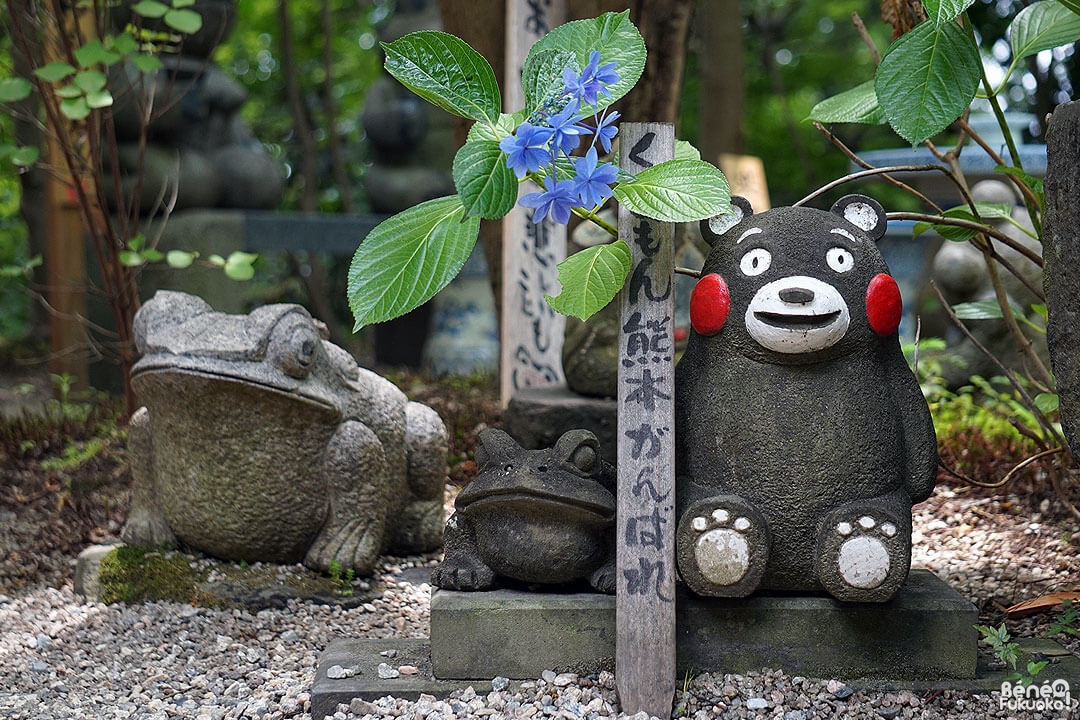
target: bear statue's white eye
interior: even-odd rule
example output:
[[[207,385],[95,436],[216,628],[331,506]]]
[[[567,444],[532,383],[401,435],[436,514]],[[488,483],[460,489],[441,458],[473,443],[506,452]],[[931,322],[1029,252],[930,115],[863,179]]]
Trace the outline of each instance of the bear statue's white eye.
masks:
[[[766,271],[771,266],[771,254],[763,248],[755,248],[743,255],[740,261],[740,270],[747,276],[756,276]]]
[[[845,249],[840,247],[834,247],[826,252],[826,260],[829,267],[836,272],[841,273],[847,272],[854,267],[854,259],[852,253]]]

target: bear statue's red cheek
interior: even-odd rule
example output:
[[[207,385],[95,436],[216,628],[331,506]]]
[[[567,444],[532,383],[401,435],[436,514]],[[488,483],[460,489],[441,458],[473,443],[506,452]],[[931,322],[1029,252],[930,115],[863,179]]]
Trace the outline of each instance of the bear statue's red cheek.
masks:
[[[869,323],[872,329],[880,335],[887,336],[896,332],[900,323],[902,311],[902,300],[900,291],[896,282],[892,277],[884,273],[880,273],[871,279],[867,289],[866,298],[866,310]]]
[[[701,277],[692,292],[690,302],[690,319],[694,330],[701,335],[709,336],[718,333],[723,326],[729,313],[730,303],[728,288],[722,277],[714,272]]]

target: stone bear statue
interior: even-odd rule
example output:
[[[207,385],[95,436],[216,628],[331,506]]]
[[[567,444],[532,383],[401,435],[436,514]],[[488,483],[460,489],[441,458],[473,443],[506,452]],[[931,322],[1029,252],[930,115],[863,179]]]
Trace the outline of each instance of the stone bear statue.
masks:
[[[930,412],[898,343],[901,295],[876,245],[886,229],[885,211],[874,199],[850,194],[826,211],[804,207],[780,207],[756,216],[744,198],[733,198],[734,214],[701,221],[702,233],[712,247],[690,300],[691,338],[676,371],[676,432],[677,554],[681,577],[694,592],[707,596],[741,597],[760,589],[827,592],[842,601],[887,601],[903,585],[910,567],[912,504],[931,495],[939,457]]]

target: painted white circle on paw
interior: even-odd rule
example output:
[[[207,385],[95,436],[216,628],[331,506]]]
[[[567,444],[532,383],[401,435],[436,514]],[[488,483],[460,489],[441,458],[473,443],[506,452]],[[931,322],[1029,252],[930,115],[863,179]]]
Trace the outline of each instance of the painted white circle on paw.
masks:
[[[841,576],[850,586],[862,589],[871,589],[880,585],[887,578],[890,567],[890,562],[887,550],[882,542],[876,538],[861,536],[845,540],[839,551],[838,563]]]
[[[702,575],[711,583],[722,586],[737,583],[746,573],[749,567],[749,547],[747,541],[740,533],[726,529],[714,529],[700,536],[695,544],[694,549],[696,563]]]

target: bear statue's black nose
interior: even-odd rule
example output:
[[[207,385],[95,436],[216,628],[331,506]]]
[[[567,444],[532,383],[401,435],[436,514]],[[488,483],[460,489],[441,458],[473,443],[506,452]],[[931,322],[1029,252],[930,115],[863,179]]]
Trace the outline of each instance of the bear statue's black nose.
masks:
[[[786,288],[779,291],[779,296],[782,301],[786,303],[799,304],[804,304],[812,302],[814,298],[814,292],[808,289],[795,287],[797,288]]]

